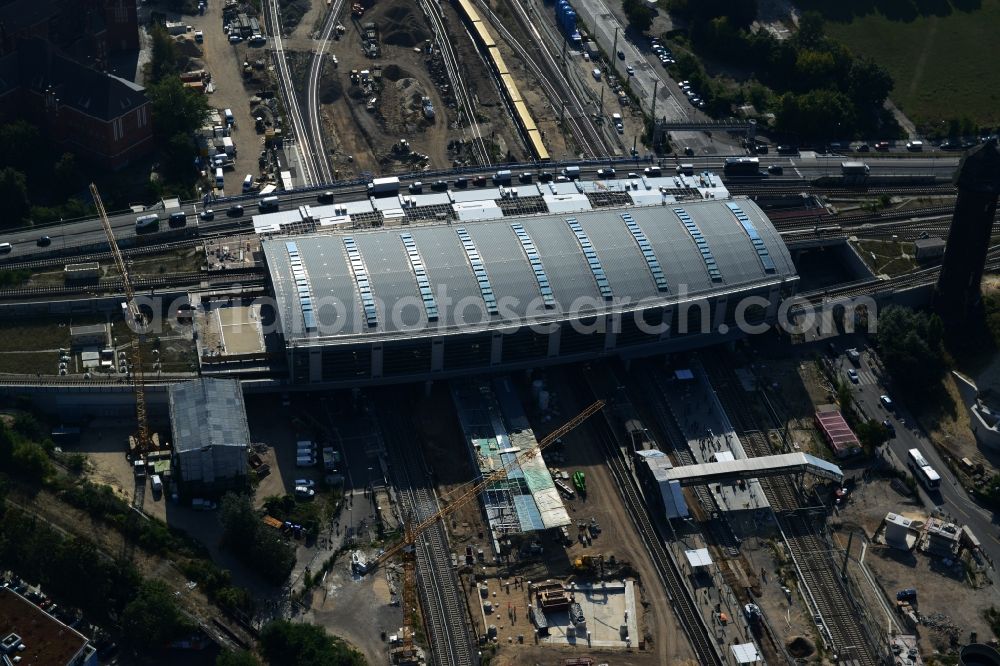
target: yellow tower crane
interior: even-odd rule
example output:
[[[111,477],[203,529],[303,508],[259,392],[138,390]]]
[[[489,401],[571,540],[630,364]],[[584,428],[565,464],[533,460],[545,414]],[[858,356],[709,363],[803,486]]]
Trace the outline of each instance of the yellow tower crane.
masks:
[[[487,474],[477,481],[467,483],[455,490],[455,494],[446,500],[447,504],[434,514],[415,524],[412,515],[404,527],[404,537],[402,541],[388,548],[370,564],[373,569],[398,554],[402,554],[404,567],[402,598],[403,610],[402,652],[405,654],[413,650],[412,639],[411,615],[416,606],[415,577],[414,573],[416,540],[425,531],[438,521],[453,513],[477,497],[479,493],[490,485],[505,478],[510,470],[531,459],[548,446],[573,430],[604,407],[606,401],[598,399],[577,415],[539,441],[537,446],[524,451],[503,466]]]
[[[145,391],[145,382],[142,363],[139,332],[144,324],[144,318],[136,301],[127,265],[117,243],[113,230],[96,186],[92,183],[89,188],[99,214],[118,271],[121,276],[126,299],[122,306],[130,336],[131,383],[136,401],[137,430],[134,437],[135,446],[131,453],[134,461],[144,461],[145,455],[152,450],[152,443],[148,424]]]

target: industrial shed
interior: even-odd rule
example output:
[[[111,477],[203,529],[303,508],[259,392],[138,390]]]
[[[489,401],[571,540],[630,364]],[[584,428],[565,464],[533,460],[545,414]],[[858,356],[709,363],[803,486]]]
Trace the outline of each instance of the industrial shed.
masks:
[[[241,487],[246,481],[247,458],[250,439],[242,390],[239,381],[229,379],[201,378],[197,380],[170,385],[168,392],[169,411],[173,438],[174,472],[183,494],[188,497],[214,497],[226,490]]]
[[[301,235],[262,241],[276,308],[276,321],[285,345],[291,382],[302,384],[350,385],[421,380],[487,369],[505,370],[611,355],[638,356],[710,345],[740,335],[733,325],[741,300],[752,295],[764,300],[747,318],[762,324],[774,323],[780,301],[793,294],[798,277],[785,244],[764,213],[749,199],[668,202],[655,206],[616,206],[570,213],[527,215],[497,219]]]

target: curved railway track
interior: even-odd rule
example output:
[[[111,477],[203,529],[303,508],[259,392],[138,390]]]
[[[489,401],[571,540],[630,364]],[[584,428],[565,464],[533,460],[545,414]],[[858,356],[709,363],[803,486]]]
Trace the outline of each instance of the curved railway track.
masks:
[[[291,121],[293,131],[296,138],[295,149],[299,159],[299,167],[302,180],[308,186],[316,183],[319,169],[310,139],[311,133],[302,113],[293,83],[292,75],[285,56],[279,8],[279,0],[264,0],[267,4],[266,14],[271,22],[269,27],[273,38],[273,49],[272,53],[278,73],[278,82],[283,94],[287,115]]]
[[[558,109],[563,103],[567,103],[567,112],[564,117],[581,146],[583,153],[589,157],[596,159],[610,152],[602,134],[587,114],[584,106],[569,81],[559,68],[557,60],[552,54],[538,29],[531,20],[523,4],[518,2],[513,4],[517,11],[516,16],[523,29],[535,38],[534,47],[541,59],[531,54],[528,49],[520,43],[486,3],[481,0],[478,3],[478,11],[487,17],[492,27],[496,29],[505,42],[521,59],[538,80],[554,108]]]
[[[468,134],[471,138],[473,153],[482,166],[491,166],[492,162],[476,116],[472,98],[462,77],[462,68],[459,63],[446,28],[444,17],[437,0],[421,0],[420,4],[431,25],[443,58],[461,115],[465,115],[468,125]],[[461,117],[457,121],[461,125]],[[463,135],[467,132],[463,127]]]
[[[306,99],[307,115],[316,171],[316,184],[331,183],[334,179],[322,129],[322,118],[319,101],[319,90],[326,50],[337,21],[337,17],[343,5],[344,0],[333,0],[319,34],[318,46],[313,56],[307,81]]]

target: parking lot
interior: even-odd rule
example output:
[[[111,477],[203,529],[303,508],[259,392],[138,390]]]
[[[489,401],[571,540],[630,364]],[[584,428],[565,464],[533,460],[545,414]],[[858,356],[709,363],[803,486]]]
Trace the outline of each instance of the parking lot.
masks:
[[[245,59],[263,58],[267,54],[263,48],[250,48],[245,41],[230,45],[229,38],[223,30],[223,0],[210,0],[204,15],[187,15],[176,18],[187,23],[190,30],[183,36],[176,39],[190,42],[186,47],[200,50],[204,69],[210,72],[214,91],[208,95],[209,107],[220,110],[231,109],[235,120],[231,136],[236,149],[236,168],[224,170],[224,191],[228,196],[241,193],[243,179],[248,174],[258,175],[257,157],[262,147],[262,138],[254,132],[254,121],[250,114],[248,98],[252,93],[243,88],[242,65]],[[195,42],[195,31],[202,31],[204,41],[199,44]]]

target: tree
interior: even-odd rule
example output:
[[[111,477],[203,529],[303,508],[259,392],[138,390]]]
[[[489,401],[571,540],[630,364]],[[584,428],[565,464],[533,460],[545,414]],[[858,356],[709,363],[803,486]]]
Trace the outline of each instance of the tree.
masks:
[[[795,39],[797,43],[804,47],[816,47],[822,44],[826,40],[824,29],[824,18],[820,13],[813,11],[807,11],[802,14],[799,20],[797,33]]]
[[[223,498],[220,518],[223,528],[223,542],[235,555],[257,571],[262,577],[273,584],[278,584],[284,581],[291,572],[295,562],[295,550],[274,530],[263,524],[246,496],[230,493]]]
[[[853,401],[853,394],[850,384],[842,380],[837,382],[836,391],[837,400],[840,406],[841,411],[845,413],[852,407]]]
[[[881,107],[894,87],[894,82],[888,71],[870,58],[863,58],[854,60],[849,71],[847,83],[847,92],[858,108],[868,108]]]
[[[181,612],[175,602],[172,594],[165,584],[157,580],[150,580],[143,583],[136,598],[127,605],[122,612],[121,623],[123,631],[123,639],[134,647],[159,648],[191,631],[193,626]]]
[[[149,77],[149,82],[154,84],[160,82],[165,78],[178,72],[178,54],[176,42],[163,25],[154,23],[150,31],[152,46],[148,73]]]
[[[185,87],[177,76],[170,76],[147,88],[147,95],[151,102],[155,132],[162,140],[167,140],[179,133],[191,134],[200,128],[208,111],[208,103],[205,95]]]
[[[15,227],[24,224],[28,219],[30,208],[25,174],[10,167],[0,169],[0,201],[3,201],[3,215],[0,215],[0,226],[7,227]]]
[[[363,656],[341,639],[327,634],[323,628],[315,625],[288,622],[284,620],[277,620],[266,625],[261,632],[260,639],[261,652],[271,666],[361,666],[366,663]]]
[[[215,666],[260,666],[260,662],[251,652],[244,650],[238,651],[226,650],[218,655],[215,662]]]
[[[943,324],[938,316],[898,306],[890,306],[879,314],[877,338],[881,356],[897,385],[905,392],[910,392],[914,395],[926,395],[927,389],[939,381],[946,367],[943,345]]]
[[[889,431],[883,424],[875,420],[868,420],[858,425],[855,430],[860,442],[865,449],[871,451],[886,442],[889,437]]]
[[[644,0],[623,0],[622,6],[631,27],[640,32],[645,32],[650,29],[655,13],[654,9]]]
[[[776,122],[781,131],[799,136],[805,139],[814,139],[847,134],[854,125],[855,111],[853,104],[844,94],[833,90],[819,89],[802,94],[786,93],[781,97],[776,115]]]
[[[0,154],[0,167],[12,166],[22,171],[27,170],[31,163],[33,155],[37,154],[41,140],[40,134],[37,127],[23,120],[18,121],[0,126],[0,145],[4,146]]]
[[[58,194],[60,198],[66,199],[81,187],[81,173],[74,154],[66,151],[55,164],[53,168],[53,181],[54,189]]]

